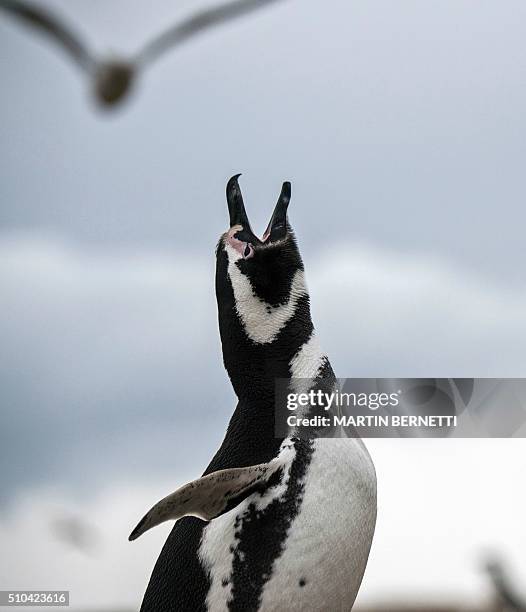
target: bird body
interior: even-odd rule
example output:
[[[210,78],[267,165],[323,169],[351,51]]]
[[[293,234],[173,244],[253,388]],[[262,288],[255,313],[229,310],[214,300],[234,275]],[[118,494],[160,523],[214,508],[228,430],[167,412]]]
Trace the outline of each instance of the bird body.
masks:
[[[336,382],[330,363],[320,347],[311,321],[309,300],[301,258],[286,215],[291,186],[286,182],[262,241],[254,236],[247,218],[236,176],[226,187],[230,213],[230,228],[221,238],[217,247],[216,292],[224,363],[239,401],[221,446],[201,478],[182,487],[155,505],[133,531],[130,540],[164,520],[177,520],[154,569],[142,605],[141,612],[193,612],[309,610],[313,612],[350,610],[357,594],[367,562],[376,520],[376,478],[373,464],[362,441],[357,438],[303,439],[293,434],[277,439],[274,429],[275,379],[310,381],[313,386],[332,386]]]

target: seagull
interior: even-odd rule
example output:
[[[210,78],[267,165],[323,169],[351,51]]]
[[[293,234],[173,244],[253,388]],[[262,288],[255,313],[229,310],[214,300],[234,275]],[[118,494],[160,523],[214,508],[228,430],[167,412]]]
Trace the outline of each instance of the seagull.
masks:
[[[202,33],[270,4],[279,0],[236,0],[198,11],[162,32],[149,41],[136,53],[130,57],[98,57],[85,43],[80,35],[51,10],[22,0],[0,0],[0,8],[23,23],[43,32],[57,44],[92,82],[95,96],[102,107],[112,107],[123,101],[130,92],[139,74],[151,63],[169,50],[182,44]]]

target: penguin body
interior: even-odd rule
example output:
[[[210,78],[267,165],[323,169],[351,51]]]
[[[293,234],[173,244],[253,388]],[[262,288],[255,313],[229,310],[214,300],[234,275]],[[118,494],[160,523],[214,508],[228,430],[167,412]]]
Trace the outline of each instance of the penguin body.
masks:
[[[312,384],[333,385],[336,379],[326,355],[321,351],[313,328],[302,261],[286,215],[291,186],[286,182],[262,241],[253,235],[245,210],[236,176],[226,186],[230,215],[230,228],[221,238],[217,247],[216,290],[224,363],[239,401],[221,446],[200,479],[187,484],[155,505],[139,523],[129,538],[134,539],[161,521],[177,520],[154,568],[140,612],[265,612],[290,610],[338,612],[351,610],[365,570],[376,522],[376,478],[373,464],[362,441],[356,438],[302,439],[292,435],[284,439],[274,437],[275,379],[312,379]]]
[[[199,555],[211,578],[205,609],[212,611],[231,610],[235,611],[260,610],[278,612],[285,610],[310,611],[347,611],[351,609],[365,569],[376,518],[370,508],[376,493],[373,485],[374,470],[362,446],[347,439],[317,439],[310,441],[296,441],[286,480],[262,494],[248,497],[235,509],[211,521],[204,529]],[[344,486],[341,475],[343,471],[353,484]]]

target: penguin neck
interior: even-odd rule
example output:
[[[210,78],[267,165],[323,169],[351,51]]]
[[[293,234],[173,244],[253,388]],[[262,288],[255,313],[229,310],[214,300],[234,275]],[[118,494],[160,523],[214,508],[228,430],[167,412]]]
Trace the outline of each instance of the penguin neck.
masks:
[[[256,344],[247,336],[235,310],[232,317],[225,317],[220,324],[224,364],[235,392],[241,402],[258,403],[273,401],[276,379],[288,379],[294,376],[292,364],[304,345],[308,343],[314,332],[308,309],[307,302],[300,304],[298,313],[279,334],[277,338],[268,344]]]
[[[233,270],[229,282],[218,296],[218,312],[224,364],[241,405],[246,405],[251,409],[255,406],[261,408],[269,406],[273,407],[276,379],[287,379],[293,377],[315,377],[326,358],[318,347],[311,319],[309,297],[306,289],[302,270],[297,270],[292,280],[288,298],[278,305],[271,305],[256,296],[248,284],[247,278]]]

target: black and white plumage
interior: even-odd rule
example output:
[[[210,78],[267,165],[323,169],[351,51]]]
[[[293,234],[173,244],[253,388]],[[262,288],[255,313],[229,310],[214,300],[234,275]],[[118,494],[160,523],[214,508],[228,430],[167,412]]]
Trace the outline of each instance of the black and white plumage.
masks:
[[[326,355],[320,350],[313,326],[302,261],[287,216],[291,184],[285,183],[262,241],[252,233],[236,176],[226,185],[231,227],[220,239],[217,249],[216,290],[224,363],[239,401],[222,444],[201,478],[186,485],[154,506],[131,533],[132,540],[163,520],[178,519],[156,563],[142,605],[141,612],[257,611],[348,611],[352,606],[363,576],[373,536],[376,517],[376,481],[373,463],[360,439],[278,439],[274,437],[274,379],[314,378],[317,384],[334,384],[334,375]]]

